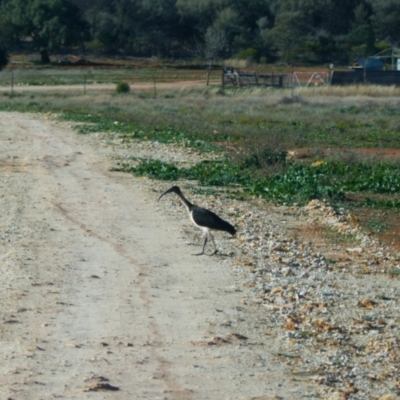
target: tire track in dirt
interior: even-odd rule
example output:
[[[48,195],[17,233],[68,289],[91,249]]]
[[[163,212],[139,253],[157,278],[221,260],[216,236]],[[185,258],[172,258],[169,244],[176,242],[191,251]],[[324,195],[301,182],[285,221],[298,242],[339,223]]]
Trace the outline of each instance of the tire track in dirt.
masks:
[[[83,223],[74,218],[60,203],[53,203],[54,207],[66,218],[84,232],[100,241],[111,245],[114,250],[128,261],[132,266],[139,267],[138,277],[137,281],[140,287],[140,297],[143,302],[144,309],[149,317],[152,307],[152,302],[145,286],[145,278],[148,269],[148,265],[139,262],[132,257],[128,255],[123,246],[117,243],[111,241],[94,231],[90,229]],[[165,341],[165,335],[162,334],[159,327],[156,322],[152,321],[149,324],[154,339],[148,348],[150,353],[157,361],[159,365],[157,377],[165,382],[168,388],[168,393],[173,394],[175,399],[180,400],[190,400],[192,397],[192,391],[181,386],[174,379],[171,370],[173,366],[170,362],[159,354],[157,350],[163,347],[162,343]]]

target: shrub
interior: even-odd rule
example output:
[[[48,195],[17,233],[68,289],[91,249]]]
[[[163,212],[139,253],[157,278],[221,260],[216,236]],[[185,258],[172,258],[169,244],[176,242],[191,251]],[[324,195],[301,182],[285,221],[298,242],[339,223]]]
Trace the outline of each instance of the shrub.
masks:
[[[126,93],[130,92],[130,87],[128,83],[124,82],[118,82],[116,86],[116,92],[119,93]]]
[[[281,150],[273,149],[269,147],[265,147],[256,153],[254,153],[244,159],[243,166],[247,168],[255,167],[259,169],[262,168],[267,168],[272,167],[277,165],[275,164],[284,164],[286,161],[288,153],[286,150]]]
[[[288,153],[287,149],[288,143],[285,141],[289,139],[287,135],[284,142],[283,140],[281,132],[269,130],[258,133],[249,133],[241,142],[240,146],[233,152],[231,154],[232,159],[239,165],[246,169],[249,168],[253,170],[253,174],[260,176],[271,176],[284,170],[286,166],[286,161]]]

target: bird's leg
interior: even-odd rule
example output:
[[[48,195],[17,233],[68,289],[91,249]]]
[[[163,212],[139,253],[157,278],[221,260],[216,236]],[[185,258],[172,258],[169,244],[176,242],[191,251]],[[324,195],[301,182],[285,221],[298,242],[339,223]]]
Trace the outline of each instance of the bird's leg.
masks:
[[[202,252],[197,254],[192,254],[198,256],[200,255],[203,255],[204,254],[204,250],[207,242],[208,241],[207,232],[205,232],[205,236],[204,241]]]
[[[215,243],[213,235],[212,235],[210,231],[209,234],[211,238],[212,242],[214,246],[214,252],[211,254],[209,255],[211,256],[215,255],[218,251]]]

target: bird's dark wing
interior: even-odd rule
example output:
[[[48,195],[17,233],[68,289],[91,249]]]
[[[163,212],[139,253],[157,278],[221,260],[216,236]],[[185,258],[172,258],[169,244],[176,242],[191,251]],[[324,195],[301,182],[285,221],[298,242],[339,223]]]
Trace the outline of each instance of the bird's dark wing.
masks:
[[[215,230],[225,231],[233,235],[236,233],[236,229],[232,225],[226,221],[222,219],[213,212],[203,208],[195,206],[193,206],[191,210],[193,220],[198,226],[207,228]]]

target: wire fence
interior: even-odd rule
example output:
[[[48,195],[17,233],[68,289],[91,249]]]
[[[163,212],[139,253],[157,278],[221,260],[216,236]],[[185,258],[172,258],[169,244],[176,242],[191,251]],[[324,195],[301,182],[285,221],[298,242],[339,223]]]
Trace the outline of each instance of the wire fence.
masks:
[[[330,86],[330,81],[331,73],[323,71],[315,71],[311,72],[292,72],[292,86],[306,87],[324,86]]]
[[[268,73],[260,73],[253,71],[246,71],[236,70],[232,67],[224,67],[222,74],[222,85],[231,84],[235,86],[264,86],[280,88],[287,87],[303,87],[328,86],[330,82],[331,73],[325,71],[293,72],[281,74]]]
[[[0,72],[0,90],[12,93],[13,94],[19,90],[29,90],[29,88],[39,87],[64,87],[67,91],[69,86],[73,85],[73,88],[86,93],[87,85],[92,83],[96,83],[96,80],[90,72],[82,70],[63,71],[51,70],[25,70],[13,69]]]

